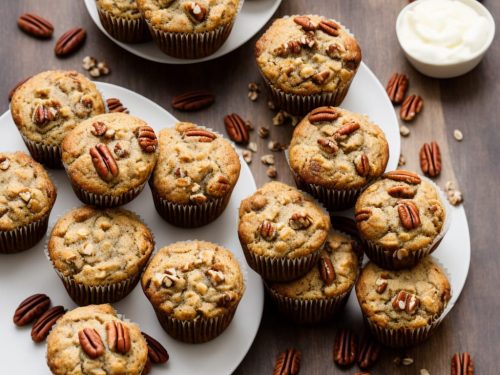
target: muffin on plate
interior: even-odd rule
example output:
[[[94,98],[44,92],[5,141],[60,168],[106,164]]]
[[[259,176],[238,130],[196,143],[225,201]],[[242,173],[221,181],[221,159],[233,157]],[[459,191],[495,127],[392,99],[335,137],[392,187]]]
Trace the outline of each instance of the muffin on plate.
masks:
[[[239,157],[230,143],[219,135],[211,131],[191,123],[182,122],[176,124],[175,128],[162,129],[159,134],[159,158],[150,181],[150,185],[156,209],[161,216],[170,223],[179,226],[188,228],[201,226],[213,221],[222,214],[230,199],[233,190],[238,180],[241,167]]]
[[[70,297],[79,305],[116,302],[130,293],[139,281],[142,270],[146,264],[154,248],[153,234],[139,218],[132,212],[120,209],[111,209],[101,210],[88,206],[84,206],[70,211],[59,219],[53,229],[47,247],[47,254],[56,272],[61,279]]]
[[[175,243],[161,249],[153,256],[142,277],[142,286],[145,294],[151,303],[161,324],[167,333],[177,340],[192,343],[201,343],[211,340],[221,334],[230,324],[245,290],[244,278],[238,262],[230,251],[213,243],[202,241],[188,241]]]
[[[393,347],[404,347],[416,345],[429,337],[435,330],[441,322],[440,317],[445,309],[451,297],[451,288],[446,274],[431,257],[426,257],[414,267],[408,270],[390,271],[381,268],[371,262],[364,267],[356,284],[356,295],[366,322],[373,334],[382,344]]]
[[[317,263],[322,249],[326,241],[330,227],[330,221],[328,216],[318,204],[296,189],[279,182],[269,182],[259,189],[251,196],[242,201],[239,210],[239,219],[238,236],[248,264],[266,280],[281,282],[289,281],[299,278],[311,270]]]
[[[361,191],[372,181],[383,174],[387,165],[389,157],[389,147],[383,131],[366,116],[351,112],[342,108],[328,107],[320,107],[310,112],[296,127],[293,134],[289,150],[289,163],[298,187],[308,192],[319,200],[331,211],[344,209],[354,206],[356,199]]]
[[[270,91],[271,97],[277,106],[292,114],[302,115],[317,107],[328,105],[339,106],[344,99],[361,62],[361,50],[356,40],[347,29],[337,22],[327,18],[314,15],[304,15],[279,18],[267,30],[256,43],[255,54],[259,69]]]
[[[46,234],[50,213],[56,199],[56,189],[51,179],[43,167],[29,156],[22,152],[8,153],[0,152],[0,253],[11,253],[21,251],[32,247]]]
[[[240,7],[240,0],[200,0],[196,1],[180,0],[136,0],[144,16],[152,36],[159,48],[168,55],[179,58],[188,59],[201,58],[212,54],[218,50],[229,36]]]
[[[138,43],[146,41],[150,38],[150,33],[142,15],[138,8],[136,0],[96,0],[96,5],[101,23],[106,30],[113,38],[126,43]]]
[[[62,167],[60,145],[67,133],[73,129],[79,123],[91,117],[105,112],[103,98],[93,82],[75,71],[52,70],[40,73],[30,78],[15,90],[11,102],[11,110],[13,119],[20,132],[22,137],[32,156],[35,160],[49,167]]]
[[[396,170],[387,173],[379,180],[368,187],[359,197],[355,206],[355,216],[360,235],[366,244],[365,251],[370,260],[384,268],[395,269],[412,267],[421,259],[435,250],[443,238],[447,229],[447,221],[446,207],[441,198],[437,186],[429,180],[409,171],[401,170]]]
[[[360,265],[359,256],[351,238],[338,232],[332,231],[321,254],[316,267],[299,279],[285,283],[266,283],[267,290],[281,313],[297,323],[315,323],[332,319],[337,311],[345,305],[359,273]]]
[[[62,144],[62,157],[63,163],[75,193],[82,202],[100,207],[115,207],[129,202],[137,196],[143,189],[156,163],[158,153],[157,148],[158,141],[153,129],[143,120],[124,113],[111,113],[94,117],[81,123],[66,136]]]
[[[145,340],[138,325],[118,316],[112,305],[104,304],[76,308],[68,312],[59,319],[47,338],[47,363],[53,375],[81,374],[136,375],[142,375],[148,359],[148,348]]]

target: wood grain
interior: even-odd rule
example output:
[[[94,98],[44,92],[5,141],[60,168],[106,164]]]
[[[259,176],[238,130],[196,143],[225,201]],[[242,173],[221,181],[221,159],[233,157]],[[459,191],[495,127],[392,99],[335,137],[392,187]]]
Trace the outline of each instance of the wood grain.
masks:
[[[496,329],[500,300],[495,296],[500,286],[500,260],[498,256],[500,203],[499,194],[500,170],[498,166],[500,137],[499,124],[500,118],[498,68],[500,64],[500,44],[496,42],[478,68],[463,77],[449,80],[436,80],[424,77],[409,66],[399,48],[394,31],[395,18],[407,0],[285,0],[276,15],[307,13],[322,14],[337,19],[349,27],[361,43],[364,60],[384,84],[394,71],[404,72],[410,76],[410,92],[420,94],[425,100],[424,110],[414,123],[410,124],[411,136],[402,140],[402,151],[407,160],[407,168],[418,170],[418,152],[423,142],[438,140],[443,156],[443,174],[437,181],[441,186],[448,180],[456,180],[464,193],[472,244],[472,264],[467,284],[457,305],[434,336],[426,343],[406,353],[416,361],[412,366],[398,367],[391,360],[400,353],[389,351],[371,374],[415,374],[424,367],[432,374],[447,374],[452,353],[467,350],[473,354],[478,374],[496,374],[498,365],[500,330]],[[261,82],[253,58],[253,40],[230,54],[214,61],[194,65],[174,66],[152,63],[130,54],[115,45],[96,28],[85,10],[83,1],[53,0],[2,1],[0,30],[1,36],[0,92],[5,94],[0,106],[2,112],[8,108],[7,96],[10,89],[22,78],[52,68],[74,69],[80,71],[81,59],[88,54],[107,61],[112,71],[111,75],[99,79],[129,88],[155,101],[181,119],[201,123],[223,132],[223,116],[234,111],[255,125],[271,127],[271,139],[288,144],[292,130],[289,126],[275,127],[271,125],[272,112],[268,108],[263,94],[255,104],[247,98],[248,82]],[[237,374],[270,374],[279,352],[293,345],[303,352],[301,374],[354,373],[354,368],[343,371],[335,367],[332,360],[333,337],[337,326],[342,324],[342,316],[330,324],[310,327],[299,327],[283,321],[266,300],[264,316],[258,335],[248,355],[237,370]],[[172,110],[169,104],[173,96],[184,91],[199,88],[209,88],[217,93],[217,103],[209,109],[198,113],[186,114]],[[18,30],[15,21],[25,11],[33,11],[52,21],[55,26],[54,38],[47,41],[33,39]],[[57,59],[52,51],[56,40],[65,30],[81,25],[88,30],[87,42],[79,52],[64,59]],[[251,166],[258,186],[266,182],[265,167],[258,161],[265,152],[267,142],[252,134],[260,149]],[[279,180],[292,182],[282,154],[277,159]],[[500,1],[486,0],[482,3],[489,8],[497,19],[500,13]],[[465,140],[458,144],[451,135],[455,128],[462,130]]]

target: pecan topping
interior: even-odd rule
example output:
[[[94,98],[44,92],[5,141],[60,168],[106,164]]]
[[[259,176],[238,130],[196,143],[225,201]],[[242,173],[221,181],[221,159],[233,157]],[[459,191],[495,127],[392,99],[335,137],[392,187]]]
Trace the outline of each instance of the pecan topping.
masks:
[[[384,174],[383,177],[396,181],[406,182],[406,183],[415,185],[421,183],[421,178],[416,174],[412,172],[403,170],[393,170],[395,171],[391,171]]]
[[[119,98],[110,98],[106,99],[106,103],[108,110],[109,113],[129,113],[129,110],[125,107],[123,105]]]
[[[118,176],[119,172],[118,166],[109,149],[105,144],[97,144],[96,146],[91,148],[89,151],[92,161],[97,173],[103,180],[107,182],[111,181],[114,177]]]
[[[260,225],[258,229],[259,235],[267,241],[271,241],[276,237],[277,233],[275,226],[273,223],[267,220],[264,220]]]
[[[348,329],[344,328],[337,332],[335,339],[333,351],[333,356],[335,363],[341,366],[347,366],[351,365],[356,361],[357,351],[357,341],[355,333]]]
[[[129,150],[119,142],[117,142],[113,150],[115,154],[118,158],[124,158],[128,156],[129,154]]]
[[[104,354],[104,346],[101,338],[98,332],[93,328],[85,328],[78,332],[79,341],[83,351],[87,354],[90,358],[95,359],[99,357]]]
[[[215,101],[215,95],[207,90],[193,90],[176,96],[173,98],[171,104],[173,108],[182,111],[195,111],[211,106]]]
[[[52,36],[54,29],[53,25],[47,20],[35,14],[31,13],[26,13],[21,15],[18,19],[17,23],[20,29],[32,36],[39,38],[49,38]]]
[[[50,107],[41,104],[36,107],[33,115],[33,119],[36,125],[40,126],[44,126],[45,125],[49,122],[55,120],[58,116],[58,110],[52,107]]]
[[[375,283],[376,287],[376,292],[380,294],[382,294],[386,289],[388,285],[388,281],[386,276],[385,275],[381,275],[376,281]]]
[[[410,230],[414,229],[421,225],[420,217],[418,208],[413,201],[406,200],[408,201],[400,201],[398,204],[398,212],[400,219],[401,223],[405,229]]]
[[[416,192],[416,188],[414,187],[402,185],[398,185],[396,186],[390,187],[387,191],[390,196],[397,198],[412,198],[415,196]]]
[[[368,220],[371,215],[371,210],[369,209],[365,209],[355,212],[355,220],[358,222]]]
[[[371,337],[372,336],[367,334],[363,338],[360,345],[360,349],[357,360],[358,365],[362,369],[367,369],[373,366],[378,360],[380,356],[382,348],[379,342]]]
[[[196,204],[201,204],[205,203],[208,199],[204,194],[200,193],[196,194],[194,194],[190,196],[190,200]]]
[[[155,152],[156,148],[157,148],[158,142],[156,135],[153,129],[149,126],[141,126],[135,130],[135,134],[138,140],[139,145],[143,151],[147,153],[151,153]]]
[[[319,29],[328,34],[335,37],[339,35],[340,25],[331,20],[322,20],[319,24]]]
[[[32,322],[40,316],[46,311],[47,311],[50,305],[50,298],[44,294],[36,294],[27,298],[20,303],[15,312],[13,319],[14,324],[18,326],[23,326]]]
[[[10,161],[7,157],[3,156],[0,156],[0,170],[1,170],[5,171],[9,169],[10,165]]]
[[[199,128],[195,128],[197,129],[192,129],[187,131],[184,133],[186,137],[199,137],[197,141],[207,143],[214,141],[213,140],[217,138],[217,136],[213,133],[209,131]]]
[[[336,277],[334,267],[330,258],[328,255],[324,255],[320,257],[318,265],[321,278],[326,286],[331,285],[334,281]]]
[[[294,213],[290,218],[288,223],[291,228],[295,230],[305,229],[311,226],[312,222],[311,218],[309,215],[302,213]]]
[[[416,311],[420,304],[420,300],[415,294],[402,290],[392,299],[392,307],[397,311],[404,311],[412,316]]]
[[[440,149],[438,143],[433,141],[429,144],[425,143],[422,147],[420,151],[420,165],[423,173],[431,177],[436,177],[440,174],[441,170],[441,154]]]
[[[409,83],[408,77],[406,75],[395,72],[391,77],[387,84],[386,91],[390,99],[393,104],[400,104],[403,100],[405,96]]]
[[[300,54],[301,50],[302,50],[300,41],[290,41],[288,42],[283,44],[274,50],[274,52],[277,56],[284,57],[289,56],[287,55],[293,54],[295,55]]]
[[[229,293],[224,293],[218,298],[216,302],[218,306],[223,307],[228,307],[233,300],[234,300],[232,296],[233,295],[227,294]]]
[[[299,40],[301,46],[308,48],[312,48],[314,47],[316,43],[315,36],[314,32],[310,31],[308,31],[301,37],[300,42]]]
[[[343,126],[336,131],[336,136],[340,137],[343,136],[349,135],[356,131],[356,130],[360,129],[360,124],[355,122],[350,122],[343,125]]]
[[[106,327],[107,341],[109,349],[114,352],[121,354],[125,354],[128,353],[131,347],[131,343],[129,331],[128,327],[118,321],[107,322]]]
[[[243,119],[236,113],[231,114],[224,117],[224,122],[227,133],[229,137],[233,141],[238,144],[248,144],[249,140],[249,130]]]
[[[474,363],[468,351],[463,353],[455,353],[451,361],[451,375],[474,375]]]
[[[317,26],[312,23],[309,17],[305,16],[298,16],[294,18],[294,22],[302,27],[303,30],[308,31],[315,31],[317,28]]]
[[[29,76],[20,81],[13,87],[9,93],[8,97],[8,101],[10,102],[13,96],[17,89],[21,86],[32,77],[30,76]]]
[[[323,137],[325,138],[320,138],[316,141],[324,151],[330,154],[334,154],[338,151],[338,147],[336,142],[334,138],[329,138]]]
[[[308,119],[311,124],[315,124],[319,122],[333,121],[340,117],[340,114],[336,109],[328,107],[319,107],[321,108],[317,108],[310,112]]]
[[[86,38],[86,31],[82,28],[73,28],[64,33],[57,41],[54,50],[56,56],[60,57],[68,55],[74,52],[81,47]]]
[[[201,4],[197,2],[189,2],[184,5],[184,9],[187,13],[189,17],[193,22],[198,23],[202,22],[206,17],[207,15],[208,10]]]
[[[356,157],[354,164],[355,164],[355,168],[358,174],[363,177],[367,177],[369,175],[370,169],[369,161],[367,156],[364,153],[357,158]]]
[[[326,70],[312,76],[311,78],[313,82],[319,85],[322,85],[328,81],[328,80],[332,75],[330,70]]]
[[[92,124],[92,127],[91,132],[94,136],[99,137],[105,134],[107,127],[103,122],[97,121]]]
[[[293,348],[291,348],[279,354],[276,361],[273,373],[273,375],[296,375],[299,373],[301,357],[301,352]]]
[[[404,101],[401,106],[400,112],[400,116],[403,121],[410,121],[414,119],[418,113],[422,111],[423,105],[423,100],[420,96],[414,95],[409,95]]]
[[[59,318],[60,318],[64,315],[66,311],[63,306],[55,306],[48,310],[40,316],[33,326],[31,332],[31,337],[34,342],[41,342],[45,340],[52,328],[55,324]]]
[[[151,362],[155,364],[160,364],[165,363],[169,360],[169,355],[166,349],[156,340],[147,334],[143,332],[141,332],[147,343],[148,349],[148,357]]]

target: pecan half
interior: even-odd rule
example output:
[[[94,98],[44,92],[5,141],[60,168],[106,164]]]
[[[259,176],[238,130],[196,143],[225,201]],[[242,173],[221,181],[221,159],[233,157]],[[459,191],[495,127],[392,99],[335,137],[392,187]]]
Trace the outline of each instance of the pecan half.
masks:
[[[14,324],[18,326],[23,326],[28,324],[32,322],[40,316],[46,311],[47,311],[50,305],[50,299],[47,295],[43,294],[36,294],[27,298],[21,302],[15,311],[13,319]]]
[[[386,91],[390,99],[393,104],[400,104],[403,100],[406,94],[407,88],[408,90],[409,81],[407,76],[396,72],[390,78],[386,87]]]
[[[376,340],[369,334],[365,334],[361,342],[357,362],[361,369],[367,369],[371,367],[379,360],[382,349],[380,343]]]
[[[324,32],[331,36],[337,36],[339,35],[340,25],[331,20],[323,20],[319,23],[318,27]]]
[[[406,182],[406,183],[415,185],[421,183],[421,179],[416,173],[404,170],[393,170],[395,171],[391,171],[384,174],[383,177],[396,181]]]
[[[118,176],[119,172],[118,166],[113,156],[108,148],[105,144],[97,144],[96,146],[92,147],[89,151],[92,161],[97,173],[103,180],[107,182],[111,181],[114,177]]]
[[[31,332],[31,337],[34,342],[40,342],[44,341],[57,321],[64,315],[66,311],[63,306],[55,306],[48,310],[40,316],[33,326]]]
[[[119,98],[109,98],[107,100],[106,98],[106,103],[108,110],[109,113],[129,113],[129,110],[125,107],[123,105]]]
[[[213,104],[215,101],[215,95],[207,90],[193,90],[176,96],[173,98],[171,104],[173,108],[182,111],[195,111],[206,108]]]
[[[416,192],[416,188],[411,186],[399,185],[391,187],[387,189],[387,191],[390,196],[397,198],[412,198],[415,196]]]
[[[153,129],[149,126],[142,126],[137,128],[134,133],[138,140],[139,145],[144,152],[149,153],[154,153],[157,147],[158,143],[157,137]]]
[[[208,10],[201,4],[197,2],[188,2],[184,4],[184,9],[188,16],[193,22],[198,23],[202,22],[205,19],[207,15]]]
[[[336,277],[334,267],[330,258],[328,255],[324,255],[320,257],[318,265],[321,278],[326,286],[331,285],[334,281]]]
[[[343,136],[349,135],[356,131],[356,130],[360,129],[360,124],[355,122],[349,122],[345,124],[336,131],[335,135],[340,137]]]
[[[317,28],[317,26],[312,23],[309,17],[305,16],[298,16],[294,18],[294,22],[302,27],[303,30],[308,31],[315,31]]]
[[[385,275],[381,275],[375,282],[376,290],[377,293],[382,294],[386,289],[388,285],[388,281],[386,276]]]
[[[415,294],[402,290],[392,299],[392,307],[397,311],[404,311],[412,316],[416,311],[420,304],[420,300]]]
[[[474,363],[468,351],[463,353],[455,353],[452,358],[451,363],[451,375],[474,375]]]
[[[308,215],[303,213],[299,213],[295,212],[297,213],[292,214],[288,222],[290,227],[295,230],[305,229],[311,226],[312,222],[311,217]]]
[[[55,120],[58,116],[59,113],[57,109],[52,107],[46,106],[48,105],[39,104],[35,109],[33,115],[33,121],[34,121],[36,125],[43,127],[45,125],[49,122]]]
[[[243,119],[236,113],[232,113],[224,117],[224,122],[227,133],[229,137],[233,141],[238,144],[248,144],[250,136],[249,135],[249,130]]]
[[[281,45],[273,51],[275,55],[282,57],[285,57],[291,54],[295,55],[300,54],[301,50],[302,50],[301,43],[298,41],[290,41]]]
[[[301,358],[301,352],[294,348],[290,348],[285,351],[279,354],[276,361],[273,373],[273,375],[295,375],[299,373]]]
[[[431,177],[437,177],[441,172],[442,165],[441,162],[441,154],[440,149],[438,143],[433,141],[429,144],[425,143],[422,147],[420,151],[420,165],[423,173]]]
[[[407,201],[400,201],[398,204],[398,212],[400,219],[401,223],[405,229],[410,230],[414,229],[421,225],[420,217],[418,208],[413,201],[405,200]]]
[[[100,336],[98,332],[93,328],[85,328],[79,331],[78,334],[80,345],[82,349],[90,358],[95,359],[99,357],[104,354],[104,345]]]
[[[13,87],[9,93],[8,97],[8,101],[10,102],[15,93],[17,89],[21,86],[33,76],[29,76],[20,81]]]
[[[99,121],[92,123],[92,127],[91,132],[94,136],[99,137],[105,134],[107,127],[103,122]]]
[[[356,158],[354,162],[355,168],[357,172],[360,176],[365,177],[369,175],[370,169],[369,161],[367,156],[364,153],[357,158]]]
[[[128,327],[118,321],[107,322],[106,327],[107,341],[109,349],[114,352],[121,354],[125,354],[128,353],[131,347],[131,343],[129,331]]]
[[[166,349],[156,340],[147,334],[142,331],[142,334],[146,341],[148,348],[148,357],[151,362],[155,364],[159,364],[166,363],[169,359],[169,355]]]
[[[82,28],[73,28],[61,35],[61,36],[57,41],[54,50],[56,56],[61,57],[68,55],[74,52],[81,47],[86,38],[86,31]]]
[[[313,82],[319,85],[322,85],[328,81],[328,80],[332,75],[332,74],[330,70],[325,70],[312,76],[311,78]]]
[[[47,20],[38,15],[31,13],[26,13],[21,15],[18,19],[17,23],[19,28],[28,34],[35,37],[40,38],[49,38],[52,36],[54,29],[53,25]]]
[[[333,121],[340,117],[340,113],[334,108],[326,107],[315,108],[308,116],[308,119],[311,124],[315,124],[321,122]]]
[[[258,231],[261,237],[268,241],[272,241],[275,237],[277,233],[274,223],[271,222],[267,220],[264,220],[260,225],[258,229]]]
[[[423,100],[420,96],[414,95],[409,95],[403,102],[401,106],[400,113],[400,118],[404,121],[410,121],[414,119],[418,113],[422,111],[423,105]]]
[[[323,151],[324,150],[326,153],[331,154],[335,154],[338,150],[338,146],[334,138],[323,137],[318,139],[317,142]]]
[[[355,213],[355,220],[358,222],[364,221],[369,219],[371,215],[371,210],[369,209],[364,209],[356,212]]]
[[[217,138],[217,136],[213,133],[207,130],[201,129],[202,128],[198,128],[196,129],[188,130],[183,134],[187,137],[198,137],[198,141],[200,142],[207,143],[211,142]]]
[[[347,328],[343,328],[338,331],[335,338],[333,352],[333,358],[335,363],[341,366],[347,366],[351,365],[356,361],[357,353],[357,340],[354,332]]]

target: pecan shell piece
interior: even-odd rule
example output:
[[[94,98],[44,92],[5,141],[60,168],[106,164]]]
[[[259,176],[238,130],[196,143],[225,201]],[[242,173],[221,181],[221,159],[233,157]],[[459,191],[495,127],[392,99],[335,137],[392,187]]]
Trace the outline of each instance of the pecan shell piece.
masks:
[[[357,339],[355,334],[351,329],[343,328],[338,331],[335,337],[333,352],[333,358],[335,363],[340,366],[349,366],[353,364],[356,360],[357,356]]]
[[[90,358],[95,359],[99,357],[104,354],[104,345],[100,336],[98,332],[93,328],[85,328],[79,331],[78,334],[80,345],[82,349]]]
[[[304,31],[315,31],[317,28],[317,26],[313,24],[309,17],[305,16],[298,16],[294,18],[294,22],[300,26],[301,26]]]
[[[85,29],[81,28],[73,28],[61,35],[61,36],[57,41],[54,50],[56,56],[61,57],[66,56],[74,52],[81,47],[84,42],[86,38],[86,33]]]
[[[226,131],[228,135],[231,140],[238,144],[248,144],[250,136],[249,135],[249,130],[244,120],[236,113],[232,113],[224,117],[224,122]]]
[[[114,177],[118,176],[119,172],[118,166],[115,160],[110,151],[106,145],[100,143],[90,149],[89,151],[92,161],[97,173],[100,177],[102,179],[107,182],[111,181]]]
[[[141,126],[135,130],[135,134],[138,140],[139,145],[144,152],[149,153],[154,153],[157,147],[158,143],[157,137],[153,129],[149,126]]]
[[[294,348],[290,348],[285,351],[279,354],[276,361],[273,373],[273,375],[298,375],[300,368],[301,356],[301,352]]]
[[[384,174],[383,177],[391,179],[391,180],[405,182],[409,184],[416,185],[421,183],[421,179],[416,173],[408,171],[402,170],[393,170],[395,171],[391,171]]]
[[[14,324],[18,326],[23,326],[28,324],[32,322],[43,314],[49,307],[51,302],[49,297],[44,294],[36,294],[27,298],[21,302],[15,311],[13,319]]]
[[[120,354],[124,354],[128,353],[131,347],[130,333],[128,327],[121,322],[115,321],[109,322],[106,325],[107,343],[110,350]]]
[[[415,118],[418,113],[420,113],[423,107],[423,99],[419,96],[413,94],[407,97],[403,102],[401,106],[400,113],[400,118],[404,121],[411,121]]]
[[[17,23],[20,29],[32,36],[39,38],[49,38],[52,36],[54,29],[53,25],[46,19],[38,15],[31,13],[23,13],[18,19]]]
[[[451,360],[451,375],[474,375],[474,363],[468,351],[463,353],[455,353]]]
[[[173,98],[171,104],[173,108],[182,111],[195,111],[206,108],[213,104],[215,101],[215,95],[211,92],[207,90],[193,90],[176,96]]]
[[[149,335],[143,332],[141,332],[147,343],[148,349],[148,357],[150,361],[154,364],[159,364],[166,363],[169,359],[169,355],[167,351],[157,340],[153,338]]]
[[[406,94],[407,88],[408,90],[409,81],[407,76],[396,72],[390,78],[386,87],[386,91],[390,99],[393,104],[400,104],[403,100]]]
[[[398,212],[400,219],[402,225],[405,229],[410,230],[414,229],[421,225],[420,217],[418,208],[414,202],[409,200],[407,200],[398,202]]]
[[[394,310],[399,311],[404,311],[412,316],[416,312],[420,304],[420,299],[414,294],[404,290],[402,290],[396,294],[393,299],[391,303]]]
[[[437,142],[434,141],[429,144],[425,143],[422,147],[420,151],[420,165],[423,173],[430,177],[437,177],[441,172],[442,167],[441,158],[441,154],[439,146]]]
[[[31,333],[32,340],[35,342],[40,342],[44,341],[57,321],[64,315],[66,311],[63,306],[56,306],[51,308],[41,315],[35,323],[32,328]]]
[[[331,20],[322,20],[319,24],[318,26],[320,30],[321,30],[327,34],[335,37],[339,35],[340,25],[339,25],[335,22]]]
[[[318,265],[321,278],[325,285],[331,285],[335,280],[336,276],[333,264],[329,256],[327,255],[322,255],[319,260],[319,261]]]
[[[311,124],[315,124],[321,122],[333,121],[340,117],[340,113],[334,108],[328,107],[319,107],[310,112],[309,116],[308,114],[308,119]]]

